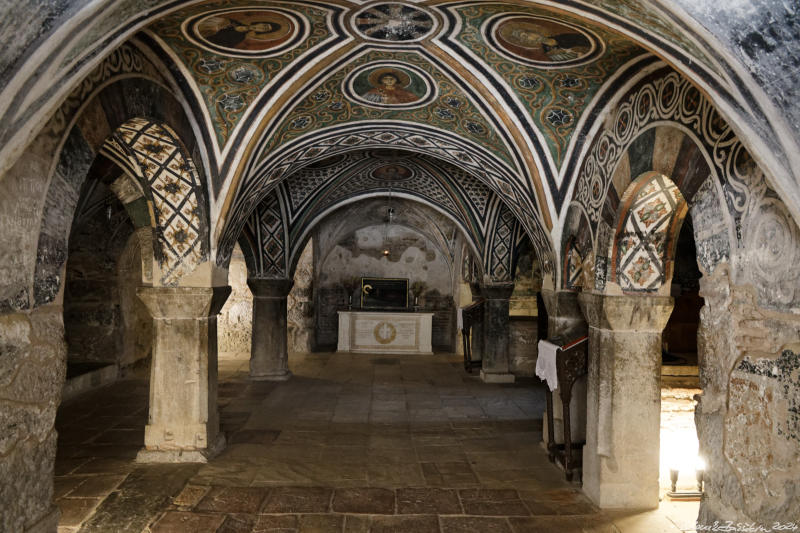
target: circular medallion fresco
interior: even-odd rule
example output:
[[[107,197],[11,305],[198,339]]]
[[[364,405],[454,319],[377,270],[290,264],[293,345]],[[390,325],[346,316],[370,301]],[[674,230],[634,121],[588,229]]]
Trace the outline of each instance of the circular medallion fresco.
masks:
[[[517,14],[507,14],[496,17],[488,22],[485,30],[487,40],[498,53],[515,61],[542,68],[555,68],[579,65],[595,60],[603,51],[602,41],[595,35],[589,31],[567,23],[548,18]]]
[[[287,10],[252,8],[238,8],[207,12],[188,19],[183,26],[184,33],[191,41],[208,50],[224,55],[240,57],[263,57],[281,53],[296,45],[302,36],[301,31],[305,26],[298,15]]]
[[[428,105],[436,96],[436,90],[433,81],[428,74],[416,67],[397,62],[380,62],[365,65],[351,73],[344,81],[343,88],[344,94],[350,99],[358,103],[372,107],[408,109]]]
[[[383,182],[399,182],[408,180],[412,178],[414,174],[412,170],[403,165],[391,163],[376,167],[370,174],[373,179]]]
[[[437,21],[431,14],[416,6],[394,2],[392,3],[380,3],[369,6],[357,12],[353,17],[353,26],[360,35],[366,39],[377,41],[388,41],[393,43],[416,42],[431,34],[437,25]]]

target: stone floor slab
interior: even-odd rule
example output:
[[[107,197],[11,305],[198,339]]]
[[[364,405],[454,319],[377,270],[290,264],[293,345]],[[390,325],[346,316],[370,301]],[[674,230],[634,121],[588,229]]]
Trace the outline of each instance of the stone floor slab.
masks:
[[[215,514],[197,513],[178,511],[171,511],[166,513],[150,528],[152,533],[216,533],[219,528],[225,519],[224,515]]]
[[[515,490],[507,489],[464,489],[459,491],[459,495],[466,515],[474,515],[503,516],[528,516],[530,513],[528,509],[524,504]]]
[[[267,496],[267,490],[262,488],[252,487],[213,487],[205,497],[200,502],[195,508],[200,511],[232,513],[257,513],[260,509],[263,502]]]
[[[330,511],[333,490],[329,488],[313,487],[276,487],[271,489],[262,509],[262,513],[270,514],[285,513],[324,513]]]
[[[228,432],[229,447],[206,465],[137,465],[130,459],[139,446],[122,442],[126,436],[138,438],[147,418],[148,385],[144,380],[125,380],[62,405],[56,422],[60,435],[56,464],[56,492],[62,501],[73,500],[75,507],[62,516],[62,533],[142,533],[148,526],[167,531],[234,533],[256,531],[363,533],[381,531],[510,533],[524,531],[626,533],[678,531],[664,511],[613,515],[596,510],[582,494],[577,484],[567,483],[540,447],[544,393],[540,384],[490,385],[464,373],[456,355],[384,357],[361,354],[291,354],[292,380],[278,384],[252,383],[248,377],[248,359],[220,361],[219,405],[222,430]],[[671,513],[686,522],[696,510]],[[90,502],[104,498],[100,504],[92,510]],[[97,498],[74,498],[97,493]]]
[[[463,514],[457,492],[451,489],[425,488],[406,488],[396,490],[397,506],[397,514]]]
[[[346,488],[342,489],[337,489],[334,494],[332,507],[333,511],[341,513],[368,514],[394,514],[395,510],[395,493],[391,490],[379,488]]]
[[[442,533],[511,533],[512,531],[508,522],[505,518],[487,517],[448,517],[440,517]]]

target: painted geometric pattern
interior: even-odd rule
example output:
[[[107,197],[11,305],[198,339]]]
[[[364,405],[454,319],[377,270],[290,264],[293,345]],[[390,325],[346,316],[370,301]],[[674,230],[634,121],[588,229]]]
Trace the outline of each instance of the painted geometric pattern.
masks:
[[[487,204],[494,193],[479,180],[458,168],[435,159],[424,156],[398,158],[398,153],[390,161],[413,169],[415,179],[392,185],[396,191],[404,190],[438,202],[458,216],[467,215],[471,226],[475,226],[482,236],[485,231],[487,222],[485,217]],[[282,183],[290,207],[289,220],[293,228],[298,218],[303,217],[307,205],[319,202],[315,197],[331,187],[348,187],[348,193],[334,192],[337,200],[345,196],[375,189],[375,179],[370,177],[355,182],[345,175],[368,174],[372,168],[385,164],[387,154],[371,151],[363,151],[334,157],[334,162],[322,168],[315,165],[301,169]],[[352,188],[364,181],[363,191]],[[390,184],[386,183],[383,189],[388,189]],[[456,205],[461,206],[460,210],[455,209]]]
[[[655,36],[660,39],[666,39],[681,48],[691,53],[694,59],[698,60],[713,71],[719,72],[706,53],[690,38],[688,33],[674,23],[666,16],[653,9],[653,5],[649,3],[645,4],[639,0],[588,0],[589,2],[614,14],[635,21],[641,26],[649,31],[651,35]]]
[[[525,194],[515,194],[515,188],[507,183],[514,178],[510,170],[497,164],[496,160],[485,154],[479,145],[469,145],[458,139],[436,130],[421,131],[416,127],[399,123],[332,128],[329,132],[319,132],[314,136],[297,141],[275,153],[258,168],[253,170],[240,187],[230,211],[229,222],[219,242],[217,262],[223,265],[228,259],[235,243],[235,239],[247,215],[273,185],[303,167],[332,156],[370,148],[385,148],[406,150],[440,159],[474,175],[483,177],[482,181],[490,185],[491,189],[501,197],[523,223],[542,265],[543,272],[552,273],[552,244],[537,215],[538,209],[531,204],[532,198]]]
[[[486,185],[477,178],[459,168],[447,165],[446,174],[455,185],[471,203],[475,211],[484,222],[488,204],[493,193]],[[421,156],[429,164],[439,168],[442,166],[440,162],[430,157]]]
[[[398,182],[381,182],[369,175],[370,169],[355,175],[337,186],[335,190],[326,200],[326,205],[332,204],[345,197],[371,190],[392,190],[396,192],[405,192],[417,195],[443,207],[457,216],[461,214],[453,200],[437,179],[416,167],[412,178]]]
[[[524,105],[537,130],[542,133],[557,168],[561,166],[572,135],[582,115],[608,78],[630,60],[647,52],[624,37],[559,13],[559,21],[571,23],[591,31],[605,44],[605,51],[595,60],[587,64],[555,69],[536,68],[501,56],[488,44],[483,29],[485,21],[496,15],[507,14],[511,8],[516,13],[547,17],[554,15],[551,11],[525,6],[512,6],[486,3],[470,5],[453,9],[461,21],[459,33],[455,37],[456,41],[478,57],[503,79],[506,85]]]
[[[333,178],[334,175],[324,171],[311,171],[301,170],[293,175],[290,179],[286,181],[292,212],[294,212],[316,191],[324,184]]]
[[[327,183],[335,178],[341,172],[345,169],[353,165],[358,159],[348,155],[340,158],[334,165],[327,166],[324,168],[312,168],[306,167],[294,173],[289,180],[285,181],[288,192],[289,206],[291,211],[290,218],[293,221],[302,206],[319,190]]]
[[[675,227],[679,226],[686,209],[686,204],[677,186],[664,176],[657,174],[644,182],[639,191],[634,193],[634,197],[625,211],[621,226],[622,231],[618,231],[614,252],[616,280],[624,292],[649,292],[658,290],[666,278],[666,258]]]
[[[350,123],[371,120],[400,120],[428,125],[452,132],[463,138],[477,141],[508,164],[513,158],[498,134],[463,91],[420,53],[371,50],[347,64],[315,88],[296,106],[288,112],[266,144],[259,150],[262,159],[282,145],[309,132],[337,124]],[[342,84],[347,75],[363,65],[377,61],[389,61],[405,64],[425,72],[437,86],[438,96],[433,102],[415,109],[377,109],[351,101],[342,95]]]
[[[248,273],[249,277],[260,278],[281,278],[286,276],[287,269],[286,262],[286,229],[279,200],[277,194],[272,194],[262,201],[247,220],[245,228],[257,248],[254,255],[256,271]]]
[[[224,146],[235,126],[267,86],[295,60],[332,37],[326,20],[328,11],[300,3],[285,4],[280,2],[270,2],[269,7],[289,7],[300,16],[305,28],[298,29],[302,34],[296,46],[275,57],[259,57],[239,58],[219,54],[191,43],[181,28],[183,22],[198,14],[218,8],[230,8],[252,6],[254,2],[225,0],[198,4],[173,12],[152,24],[148,29],[166,42],[193,77],[208,111],[220,146]]]
[[[162,269],[161,285],[176,285],[182,276],[194,270],[197,265],[207,259],[208,227],[200,199],[203,192],[192,160],[185,154],[174,133],[165,126],[137,117],[119,127],[103,146],[102,153],[119,164],[128,172],[141,181],[151,199],[155,216],[157,240],[156,257]]]
[[[511,280],[515,246],[515,237],[517,233],[517,220],[513,213],[503,205],[498,211],[492,235],[487,241],[491,243],[488,251],[486,269],[493,281],[507,281]]]
[[[595,138],[578,174],[573,201],[583,205],[594,234],[601,219],[605,200],[612,184],[623,190],[627,183],[613,184],[612,178],[631,143],[654,122],[667,122],[679,124],[695,133],[708,160],[715,166],[709,170],[719,178],[737,172],[735,161],[738,151],[736,139],[728,124],[723,120],[714,107],[691,83],[673,71],[668,71],[665,75],[643,84],[634,90],[619,105],[612,120],[607,121],[607,125]],[[737,210],[743,203],[736,190],[730,191],[729,207],[735,219]],[[673,180],[681,181],[674,172],[669,174]],[[654,169],[651,163],[641,172]],[[628,183],[638,175],[626,177]]]
[[[566,263],[564,267],[565,288],[572,290],[580,288],[580,282],[582,281],[583,273],[583,259],[574,244],[569,246],[566,255]]]

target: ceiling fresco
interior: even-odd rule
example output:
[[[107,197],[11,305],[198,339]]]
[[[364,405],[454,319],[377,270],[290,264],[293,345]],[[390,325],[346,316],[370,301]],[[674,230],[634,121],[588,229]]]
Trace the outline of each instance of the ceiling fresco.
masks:
[[[239,231],[260,201],[289,178],[311,191],[330,185],[328,172],[309,167],[330,157],[380,149],[407,150],[426,160],[450,167],[453,178],[438,184],[419,181],[415,186],[444,209],[461,211],[467,195],[449,195],[448,188],[470,180],[501,200],[527,231],[546,274],[554,267],[568,203],[582,170],[581,162],[608,109],[636,80],[666,64],[649,50],[660,38],[665,58],[689,65],[697,54],[706,80],[718,57],[713,51],[701,54],[694,32],[680,32],[680,19],[629,2],[562,0],[554,3],[428,0],[423,2],[290,0],[260,3],[244,0],[186,3],[178,1],[157,8],[131,43],[161,70],[171,88],[181,93],[195,131],[205,142],[199,160],[209,177],[212,253],[219,264],[225,264]],[[365,181],[337,180],[338,192],[327,191],[324,198],[343,199],[373,188]],[[288,204],[301,211],[319,206],[287,186]],[[468,210],[476,225],[487,222],[488,213]],[[719,87],[730,81],[723,74],[716,82]],[[413,176],[428,179],[425,174],[410,168]]]
[[[489,220],[493,218],[490,212],[498,208],[496,195],[479,181],[454,167],[426,157],[383,150],[377,150],[344,155],[312,168],[302,170],[279,186],[279,193],[285,200],[291,242],[296,242],[308,228],[308,224],[322,213],[328,211],[334,206],[366,194],[411,196],[448,213],[450,217],[461,222],[477,244],[483,245]]]
[[[676,22],[652,7],[644,4],[641,0],[587,0],[587,2],[625,19],[625,21],[634,20],[637,24],[658,36],[669,41],[673,45],[688,52],[705,67],[716,74],[721,73],[719,68],[697,43],[691,32],[679,26]]]
[[[309,234],[324,217],[348,204],[364,205],[367,200],[383,202],[383,213],[391,207],[411,202],[422,204],[439,213],[455,224],[467,239],[472,249],[483,262],[484,269],[495,281],[508,280],[512,272],[517,248],[526,240],[525,231],[517,216],[489,189],[478,181],[461,183],[459,170],[429,158],[390,150],[373,150],[335,156],[317,163],[297,173],[295,178],[282,181],[250,213],[238,241],[249,256],[250,269],[263,277],[282,277],[305,247]]]
[[[603,107],[604,89],[592,85],[591,77],[569,76],[573,69],[595,69],[615,43],[654,51],[721,105],[727,119],[746,130],[762,160],[782,184],[784,195],[797,168],[791,146],[798,144],[779,135],[782,127],[768,124],[790,114],[792,99],[782,101],[765,93],[784,72],[778,69],[761,79],[755,79],[761,58],[741,58],[743,50],[730,46],[742,32],[728,35],[740,26],[758,28],[758,21],[744,20],[744,12],[725,11],[722,17],[711,9],[667,0],[576,0],[485,2],[424,1],[420,2],[306,1],[249,2],[242,0],[206,2],[191,0],[123,0],[82,3],[66,0],[29,9],[25,2],[7,6],[9,20],[31,20],[26,27],[4,29],[9,46],[0,52],[0,171],[8,170],[67,95],[120,44],[132,38],[152,51],[176,77],[171,82],[182,89],[208,143],[207,173],[211,178],[211,209],[216,218],[230,205],[228,188],[261,131],[272,119],[271,110],[288,106],[288,97],[319,81],[311,75],[327,69],[326,76],[348,64],[343,57],[357,48],[413,48],[444,70],[468,95],[497,132],[518,154],[517,172],[531,180],[543,218],[561,219],[575,169],[568,166],[589,133],[581,124],[590,123]],[[528,69],[537,79],[509,79],[508,65]],[[476,26],[466,13],[498,11]],[[628,75],[606,64],[607,84]],[[535,90],[540,82],[542,94],[556,88],[548,102]],[[741,24],[724,27],[730,16]],[[397,102],[397,90],[386,102]],[[417,87],[396,87],[413,93]]]
[[[258,131],[260,159],[297,136],[340,123],[386,119],[433,125],[467,139],[476,139],[530,180],[543,173],[553,189],[570,140],[601,87],[625,64],[646,51],[625,38],[577,18],[535,7],[495,3],[409,4],[398,2],[379,2],[362,6],[275,1],[268,7],[255,7],[246,2],[209,2],[176,11],[149,26],[149,33],[182,63],[184,73],[199,94],[221,150],[252,141],[252,132]],[[270,112],[265,124],[247,124],[248,113],[256,114],[269,97],[283,91],[279,109]],[[239,137],[232,141],[232,132],[241,121]],[[535,146],[535,161],[527,151],[527,144]],[[514,121],[523,121],[522,131],[515,131]],[[484,81],[470,77],[477,72],[487,77]],[[283,74],[303,74],[301,80]]]
[[[498,90],[508,99],[516,98],[523,103],[525,113],[533,122],[538,137],[545,141],[556,170],[563,164],[566,149],[581,117],[603,84],[630,60],[646,52],[625,38],[564,15],[553,16],[552,12],[536,8],[498,4],[471,4],[464,7],[450,8],[457,18],[460,29],[450,42],[457,43],[463,48],[460,52],[465,62],[469,60],[466,52],[480,59],[488,68],[488,72],[502,79],[503,85]]]
[[[204,118],[215,133],[221,175],[214,187],[227,211],[223,216],[228,227],[220,238],[220,258],[225,261],[239,227],[273,185],[301,170],[305,163],[332,155],[331,146],[353,150],[355,144],[399,145],[429,156],[439,155],[496,190],[524,224],[541,258],[551,256],[550,233],[569,185],[558,177],[573,137],[584,139],[582,116],[595,116],[605,102],[599,95],[632,62],[650,54],[630,40],[575,17],[535,7],[492,2],[439,4],[394,2],[349,3],[275,2],[263,7],[244,2],[215,1],[176,10],[148,27],[148,36],[165,51],[160,55],[177,61],[191,94],[200,95]],[[356,137],[341,132],[363,124]],[[244,150],[246,159],[233,164]]]
[[[513,165],[512,155],[500,135],[456,83],[417,52],[401,52],[382,50],[369,50],[336,72],[320,84],[312,88],[307,96],[288,112],[260,151],[263,158],[279,147],[309,132],[341,124],[350,124],[361,121],[390,120],[426,124],[481,144],[509,165]],[[386,82],[391,82],[394,87],[387,88]]]
[[[290,6],[276,3],[266,7],[252,7],[252,2],[219,1],[195,5],[176,11],[160,19],[149,28],[171,50],[173,58],[180,62],[186,76],[196,86],[220,146],[224,146],[238,123],[244,118],[254,102],[281,79],[285,80],[289,65],[323,43],[330,44],[335,30],[328,21],[331,11],[317,5],[297,3]]]

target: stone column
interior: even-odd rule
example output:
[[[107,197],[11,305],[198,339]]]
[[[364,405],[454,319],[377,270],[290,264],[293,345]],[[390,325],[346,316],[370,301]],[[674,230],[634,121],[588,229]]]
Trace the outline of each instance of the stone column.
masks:
[[[484,334],[484,324],[480,324],[480,327],[472,327],[470,335],[471,337],[470,342],[471,354],[472,360],[482,360],[484,348],[483,344]],[[473,303],[482,298],[480,284],[472,282],[469,286]]]
[[[661,336],[675,303],[671,297],[642,296],[617,296],[583,293],[578,298],[589,324],[589,360],[587,392],[587,436],[583,456],[583,490],[600,508],[654,508],[658,506],[659,485]]]
[[[578,301],[578,292],[543,289],[541,293],[548,316],[548,339],[562,337],[566,342],[587,334],[588,326]],[[573,386],[569,409],[571,441],[576,442],[584,440],[586,433],[586,377],[580,377]],[[552,427],[553,431],[552,442],[563,445],[564,439],[564,407],[561,399],[560,390],[556,389],[552,395],[552,406],[553,414]],[[545,444],[550,440],[550,425],[546,411],[543,415],[543,437]]]
[[[147,307],[154,319],[153,352],[151,368],[149,420],[145,430],[145,447],[137,456],[138,462],[205,462],[225,446],[224,435],[219,432],[219,420],[217,408],[217,346],[216,317],[231,291],[230,287],[143,287],[137,290],[137,294]]]
[[[294,281],[290,279],[248,279],[248,284],[253,295],[253,309],[252,318],[253,322],[250,367],[250,376],[252,380],[275,381],[286,381],[292,376],[288,368],[287,311],[287,298]]]
[[[509,301],[514,289],[513,281],[502,283],[486,283],[481,288],[481,294],[485,299],[481,379],[488,383],[513,383],[515,379],[514,375],[510,373],[509,354],[509,337],[510,333],[509,316]]]

